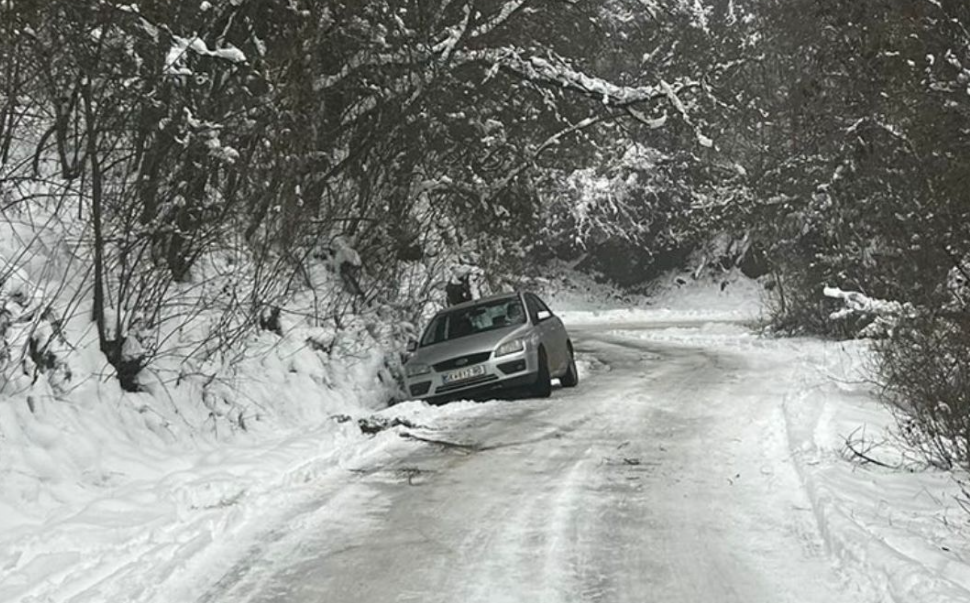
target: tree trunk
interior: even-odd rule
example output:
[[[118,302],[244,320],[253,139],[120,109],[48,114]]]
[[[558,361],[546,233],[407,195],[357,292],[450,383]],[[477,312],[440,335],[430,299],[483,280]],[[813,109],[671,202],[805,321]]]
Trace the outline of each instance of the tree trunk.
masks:
[[[105,321],[104,265],[103,202],[103,180],[97,142],[97,133],[90,80],[86,80],[82,86],[87,144],[87,158],[90,166],[91,188],[91,202],[92,224],[94,235],[94,293],[92,317],[96,324],[99,340],[99,345],[102,352],[108,353],[108,339]]]

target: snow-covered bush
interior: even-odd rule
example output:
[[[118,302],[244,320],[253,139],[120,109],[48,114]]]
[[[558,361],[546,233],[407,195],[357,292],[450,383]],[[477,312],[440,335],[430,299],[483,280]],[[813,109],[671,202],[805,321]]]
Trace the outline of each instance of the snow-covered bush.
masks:
[[[819,10],[814,0],[793,0],[785,4],[746,2],[736,5],[752,14],[736,25],[750,56],[771,57],[760,72],[749,61],[739,61],[726,85],[738,101],[728,131],[738,160],[748,168],[752,193],[721,212],[727,222],[751,231],[772,267],[775,324],[786,330],[844,335],[845,322],[828,320],[835,304],[817,295],[824,284],[862,292],[873,298],[908,301],[919,307],[938,307],[938,287],[959,258],[970,252],[970,206],[967,202],[965,169],[970,150],[964,131],[970,118],[970,98],[967,94],[970,4],[951,0],[918,4],[895,0],[882,4],[836,3]],[[859,56],[877,57],[872,61],[846,61]]]
[[[844,323],[849,334],[862,338],[879,338],[891,336],[894,329],[900,320],[915,315],[916,309],[910,304],[904,304],[899,302],[874,299],[859,292],[847,291],[832,287],[825,287],[822,292],[826,298],[842,300],[844,307],[831,313],[829,319],[836,322]]]
[[[0,257],[0,396],[12,387],[22,387],[24,382],[34,382],[43,374],[55,390],[63,391],[69,384],[73,375],[69,363],[70,348],[66,344],[62,331],[63,324],[37,285],[31,281],[25,270],[12,264]]]
[[[940,312],[902,315],[888,337],[877,341],[875,346],[879,356],[879,373],[884,396],[897,412],[900,435],[913,447],[938,466],[947,468],[956,467],[970,471],[970,313]]]
[[[694,72],[668,60],[634,72],[626,46],[646,51],[656,43],[646,28],[614,16],[619,5],[639,14],[635,0],[613,0],[608,11],[594,4],[520,6],[515,3],[475,7],[468,2],[407,8],[384,2],[198,2],[179,0],[140,7],[84,0],[53,0],[41,4],[16,2],[6,7],[0,29],[0,164],[2,208],[20,212],[33,227],[65,245],[44,255],[69,258],[74,267],[59,274],[71,286],[48,302],[64,320],[89,321],[100,358],[126,391],[137,394],[156,373],[194,374],[214,360],[230,366],[255,336],[288,337],[287,315],[299,315],[308,328],[332,323],[339,331],[361,316],[392,308],[386,320],[412,322],[453,290],[480,294],[498,288],[532,262],[541,231],[540,174],[580,172],[598,159],[597,145],[634,125],[652,137],[681,124],[693,145],[711,146],[692,117],[702,87]],[[662,234],[666,208],[649,202],[668,193],[653,173],[658,160],[638,150],[611,182],[639,212],[621,225],[641,242],[644,230]],[[604,62],[588,61],[587,50],[611,56]],[[39,359],[50,338],[33,344]]]
[[[681,266],[699,241],[687,225],[689,212],[700,196],[699,192],[686,184],[688,180],[682,159],[640,144],[632,144],[617,150],[617,156],[598,165],[563,173],[552,171],[545,174],[542,215],[543,231],[538,247],[544,257],[572,260],[579,269],[602,274],[619,284],[628,286],[646,282],[664,271]]]
[[[946,468],[958,467],[970,471],[970,315],[965,308],[955,309],[953,303],[941,304],[938,308],[916,307],[912,304],[873,299],[861,293],[825,287],[824,296],[843,302],[844,306],[830,314],[830,320],[845,325],[848,333],[858,337],[871,338],[876,352],[876,378],[880,385],[882,396],[896,414],[899,434],[905,442],[935,465]],[[946,285],[953,285],[950,277]]]
[[[950,298],[947,305],[950,308],[956,310],[965,310],[970,309],[970,257],[965,257],[959,264],[950,269],[947,275],[946,288]]]

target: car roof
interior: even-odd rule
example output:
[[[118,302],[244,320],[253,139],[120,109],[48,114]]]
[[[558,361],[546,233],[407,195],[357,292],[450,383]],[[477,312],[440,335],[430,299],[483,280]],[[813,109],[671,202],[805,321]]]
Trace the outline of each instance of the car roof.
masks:
[[[463,309],[484,303],[518,297],[523,293],[519,291],[513,291],[489,296],[464,302],[445,308],[438,313],[445,313],[450,311]]]

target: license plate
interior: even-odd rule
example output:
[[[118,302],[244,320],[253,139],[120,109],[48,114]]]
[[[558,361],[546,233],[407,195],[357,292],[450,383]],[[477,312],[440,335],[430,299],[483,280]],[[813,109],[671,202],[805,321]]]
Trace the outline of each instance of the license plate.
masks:
[[[445,374],[442,379],[444,384],[448,384],[458,382],[486,374],[485,366],[481,365],[476,365],[458,370]]]

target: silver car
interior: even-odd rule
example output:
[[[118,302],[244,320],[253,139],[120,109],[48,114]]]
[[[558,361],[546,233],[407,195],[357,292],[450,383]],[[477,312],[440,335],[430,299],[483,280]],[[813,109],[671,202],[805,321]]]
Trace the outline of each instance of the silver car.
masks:
[[[405,364],[407,394],[413,399],[440,401],[462,398],[475,399],[494,395],[502,390],[523,390],[536,397],[548,397],[551,392],[551,379],[558,378],[563,387],[575,387],[579,382],[572,343],[563,324],[535,294],[518,292],[485,298],[457,305],[440,312],[431,320],[420,340],[411,346],[412,355]]]

